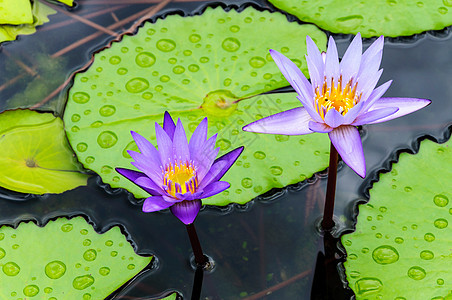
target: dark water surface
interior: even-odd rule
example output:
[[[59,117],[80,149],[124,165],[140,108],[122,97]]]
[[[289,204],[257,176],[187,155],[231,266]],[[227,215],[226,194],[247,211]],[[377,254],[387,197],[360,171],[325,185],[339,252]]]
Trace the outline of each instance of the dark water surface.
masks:
[[[336,268],[343,256],[335,238],[328,238],[324,248],[324,240],[315,227],[322,213],[326,178],[325,171],[302,183],[269,193],[244,206],[232,205],[225,208],[205,207],[196,220],[198,234],[205,252],[215,260],[216,267],[213,272],[204,274],[202,299],[327,299],[325,291],[335,290],[334,299],[350,299],[352,292],[343,288]],[[339,170],[335,213],[339,228],[337,233],[352,230],[356,216],[356,202],[366,200],[366,192],[381,170],[387,170],[399,151],[418,151],[418,139],[427,136],[442,142],[449,136],[452,123],[452,34],[447,30],[399,39],[388,39],[385,44],[382,66],[385,70],[380,83],[393,79],[393,83],[385,97],[415,97],[432,99],[432,104],[423,110],[399,119],[363,128],[363,143],[368,173],[364,181],[344,164]],[[191,248],[183,224],[167,212],[145,214],[126,191],[110,189],[102,184],[99,177],[93,176],[88,185],[59,195],[31,196],[0,190],[0,223],[14,225],[23,220],[35,220],[39,224],[44,224],[50,219],[60,216],[84,215],[99,233],[119,224],[139,254],[153,254],[157,257],[153,265],[110,299],[148,299],[175,290],[189,300],[195,273],[189,263]],[[48,55],[56,53],[72,43],[97,31],[78,22],[58,29],[44,29],[53,24],[69,19],[59,12],[33,36],[22,36],[18,42],[4,44],[0,53],[0,86],[24,72],[11,62],[11,57],[37,66],[42,78],[24,76],[0,91],[0,110],[28,106],[39,102],[64,82],[71,73],[89,61],[92,52],[102,47],[113,38],[103,35],[60,57],[49,60]],[[199,13],[210,1],[172,2],[159,12],[159,16],[175,12]],[[67,93],[64,89],[42,107],[48,110],[54,110],[61,115]],[[145,4],[131,4],[114,12],[119,20],[149,7]],[[91,0],[80,1],[74,12],[81,15],[105,7],[86,4]],[[351,36],[335,36],[339,46],[339,55],[343,54],[350,41]],[[114,22],[114,17],[108,14],[91,20],[106,27]],[[43,88],[28,91],[27,84],[33,80]],[[246,1],[223,1],[227,4],[241,5]],[[271,7],[263,1],[253,1],[262,7]],[[365,40],[366,47],[373,41]]]

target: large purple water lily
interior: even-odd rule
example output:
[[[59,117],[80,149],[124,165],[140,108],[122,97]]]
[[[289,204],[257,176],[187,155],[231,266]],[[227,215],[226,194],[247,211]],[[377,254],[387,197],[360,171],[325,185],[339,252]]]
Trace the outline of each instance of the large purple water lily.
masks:
[[[315,132],[328,133],[331,141],[345,163],[353,169],[360,177],[365,177],[366,171],[364,156],[360,136],[356,126],[361,125],[379,123],[403,116],[422,108],[429,104],[431,100],[412,98],[380,98],[389,87],[392,81],[387,82],[376,88],[375,87],[382,73],[380,66],[384,39],[381,35],[362,55],[362,42],[359,32],[346,51],[340,64],[334,39],[330,36],[327,53],[321,53],[311,38],[307,36],[307,53],[306,58],[311,80],[311,84],[294,63],[280,53],[274,50],[270,50],[272,57],[285,77],[298,94],[297,97],[303,106],[269,116],[244,126],[243,130],[251,132],[287,135],[301,135]]]
[[[155,126],[158,150],[146,139],[138,133],[132,131],[131,133],[141,153],[128,150],[129,155],[135,160],[130,163],[142,172],[121,168],[115,168],[118,172],[152,195],[143,202],[143,212],[152,212],[170,208],[171,212],[186,225],[193,223],[200,209],[202,204],[200,199],[209,197],[219,193],[230,187],[229,183],[225,181],[219,181],[243,151],[242,146],[216,159],[219,150],[215,145],[217,134],[207,139],[207,118],[203,119],[194,132],[189,143],[182,124],[179,118],[176,126],[169,113],[165,112],[163,128],[156,122]]]

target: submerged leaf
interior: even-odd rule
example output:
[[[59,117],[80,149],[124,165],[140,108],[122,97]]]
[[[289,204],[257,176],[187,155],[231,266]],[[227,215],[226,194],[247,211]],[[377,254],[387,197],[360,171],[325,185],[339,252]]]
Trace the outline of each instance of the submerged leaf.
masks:
[[[209,135],[219,132],[217,144],[220,149],[220,155],[240,146],[245,145],[244,153],[224,178],[232,183],[229,191],[205,200],[204,204],[226,205],[232,202],[244,203],[274,187],[280,187],[306,179],[327,166],[328,137],[309,137],[265,136],[242,132],[241,127],[259,118],[300,105],[294,94],[265,95],[258,98],[252,96],[288,85],[268,52],[271,47],[287,54],[306,72],[306,64],[304,60],[306,34],[310,35],[324,49],[327,37],[314,26],[287,22],[286,17],[278,13],[260,12],[250,7],[239,13],[233,10],[226,12],[221,8],[207,9],[203,15],[191,17],[169,16],[152,24],[147,22],[135,36],[125,36],[121,42],[97,54],[93,64],[87,72],[78,74],[70,91],[64,118],[69,139],[79,159],[85,166],[101,175],[103,181],[114,187],[121,187],[133,192],[136,197],[147,197],[146,193],[115,172],[114,167],[132,168],[131,159],[126,150],[137,150],[129,131],[135,130],[155,143],[154,122],[162,123],[164,111],[170,111],[173,116],[181,118],[190,136],[203,117],[209,116]],[[82,152],[78,150],[80,144],[86,145]],[[266,35],[256,35],[257,30]],[[307,141],[303,146],[300,140]]]
[[[419,153],[415,155],[402,153],[398,163],[394,164],[390,173],[382,174],[379,180],[370,191],[370,203],[360,205],[356,232],[342,236],[342,241],[347,251],[347,260],[344,264],[349,285],[355,292],[358,299],[448,299],[452,296],[450,291],[452,255],[451,245],[452,241],[449,223],[452,223],[452,194],[450,186],[452,179],[452,140],[440,145],[426,139],[421,143]]]
[[[2,152],[0,159],[0,186],[12,190],[25,193],[41,194],[48,193],[60,193],[86,184],[88,176],[80,173],[81,169],[74,159],[72,151],[67,143],[61,119],[55,117],[48,113],[40,113],[28,110],[3,111],[0,115],[0,148]]]
[[[440,30],[452,24],[452,1],[448,0],[434,0],[412,1],[388,0],[360,0],[346,1],[338,0],[316,1],[286,0],[268,0],[274,5],[280,9],[296,16],[302,21],[313,23],[323,29],[336,33],[350,33],[355,34],[360,32],[363,37],[368,37],[384,35],[393,37],[400,36],[407,36],[429,30]]]
[[[3,299],[36,297],[36,299],[103,299],[133,277],[151,262],[152,257],[138,257],[117,226],[102,234],[98,234],[81,216],[72,219],[62,218],[50,222],[44,227],[39,227],[32,222],[20,223],[17,229],[4,225],[0,229],[0,258],[2,266],[0,273],[0,279],[2,283],[0,290],[0,297]]]

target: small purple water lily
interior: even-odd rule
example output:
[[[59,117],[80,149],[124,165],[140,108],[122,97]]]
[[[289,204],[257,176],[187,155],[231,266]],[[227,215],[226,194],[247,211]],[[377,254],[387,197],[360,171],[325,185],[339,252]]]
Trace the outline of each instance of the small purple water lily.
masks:
[[[311,38],[307,36],[307,53],[306,58],[311,80],[311,84],[294,63],[280,53],[274,50],[270,50],[272,57],[285,77],[298,94],[297,97],[303,106],[269,116],[244,126],[243,130],[251,132],[287,135],[301,135],[315,132],[328,133],[331,141],[345,163],[349,166],[359,175],[364,178],[366,173],[365,161],[360,136],[356,126],[384,122],[411,113],[428,105],[431,101],[426,99],[408,98],[380,98],[389,87],[392,81],[387,82],[375,89],[383,70],[379,68],[381,62],[384,37],[378,38],[362,55],[362,42],[359,32],[346,51],[340,64],[334,39],[330,36],[327,53],[321,53]]]
[[[216,134],[207,140],[207,129],[208,121],[205,117],[197,127],[188,143],[182,123],[179,118],[176,126],[169,113],[165,111],[163,128],[156,122],[155,126],[158,150],[147,140],[139,134],[132,131],[131,133],[141,153],[128,150],[129,155],[135,160],[130,163],[142,172],[121,168],[115,168],[119,173],[147,192],[152,196],[145,200],[142,208],[144,212],[152,212],[170,208],[171,212],[186,225],[193,223],[200,209],[202,204],[200,199],[209,197],[219,193],[230,187],[229,183],[225,181],[219,181],[236,160],[243,150],[242,146],[216,159],[220,148],[215,148]]]

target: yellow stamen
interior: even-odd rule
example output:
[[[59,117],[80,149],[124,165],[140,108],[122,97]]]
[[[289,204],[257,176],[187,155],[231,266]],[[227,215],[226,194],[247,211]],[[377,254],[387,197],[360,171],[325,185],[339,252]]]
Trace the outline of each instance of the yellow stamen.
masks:
[[[175,197],[177,192],[183,194],[189,192],[193,194],[196,190],[198,186],[198,181],[196,171],[192,163],[178,161],[180,162],[169,163],[163,171],[164,179],[164,184],[167,188],[167,192],[171,195]]]
[[[331,80],[330,88],[327,84],[326,77],[325,78],[322,88],[318,87],[315,90],[315,108],[323,120],[326,114],[330,109],[334,109],[343,115],[344,115],[353,107],[358,103],[361,97],[361,93],[358,95],[356,92],[357,82],[353,83],[352,79],[348,82],[346,84],[344,88],[342,88],[342,77],[341,75],[338,81],[337,86],[335,86],[334,79]]]

